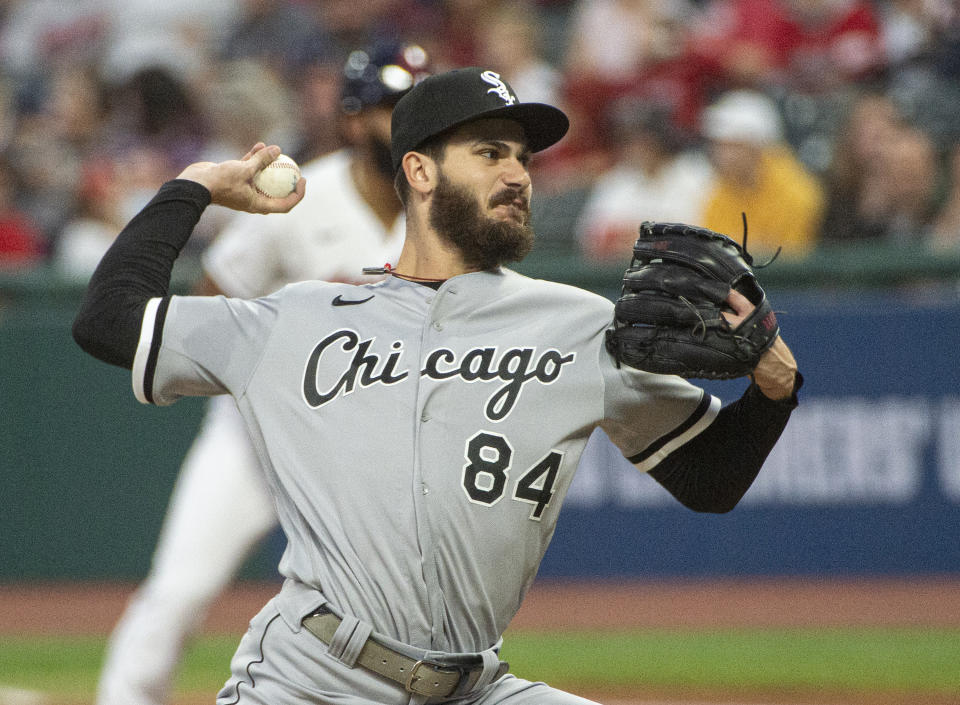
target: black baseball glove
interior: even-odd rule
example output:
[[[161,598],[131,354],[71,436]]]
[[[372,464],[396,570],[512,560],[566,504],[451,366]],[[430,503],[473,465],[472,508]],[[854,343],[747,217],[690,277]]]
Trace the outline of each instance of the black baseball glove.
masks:
[[[616,303],[614,327],[607,331],[606,346],[617,362],[651,372],[680,375],[687,378],[730,379],[750,374],[761,356],[773,343],[779,333],[777,319],[753,272],[753,258],[746,251],[746,228],[743,247],[728,237],[707,229],[679,223],[643,222],[640,227],[631,263],[624,276],[621,295]],[[756,305],[754,311],[734,329],[720,313],[733,310],[726,301],[732,287]]]

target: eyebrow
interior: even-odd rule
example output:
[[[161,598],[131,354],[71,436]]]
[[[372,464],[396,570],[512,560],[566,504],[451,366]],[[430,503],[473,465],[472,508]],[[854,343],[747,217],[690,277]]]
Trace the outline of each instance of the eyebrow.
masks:
[[[474,146],[480,146],[485,145],[494,147],[499,150],[509,152],[512,150],[511,146],[505,142],[496,139],[480,138],[475,141]],[[532,152],[525,144],[517,155],[520,160],[528,160],[532,157]]]

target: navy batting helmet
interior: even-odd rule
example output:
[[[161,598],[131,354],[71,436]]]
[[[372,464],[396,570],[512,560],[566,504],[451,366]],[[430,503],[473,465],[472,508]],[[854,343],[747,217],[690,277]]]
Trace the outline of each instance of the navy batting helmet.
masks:
[[[342,110],[348,114],[354,114],[365,108],[380,105],[392,105],[414,85],[429,74],[429,58],[426,51],[417,44],[393,42],[381,42],[367,49],[358,49],[350,53],[345,64],[341,100]]]

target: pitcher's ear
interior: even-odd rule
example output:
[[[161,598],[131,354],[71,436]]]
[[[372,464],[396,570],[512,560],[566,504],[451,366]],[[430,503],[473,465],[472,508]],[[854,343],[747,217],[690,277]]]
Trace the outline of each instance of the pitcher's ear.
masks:
[[[411,189],[425,195],[432,191],[435,187],[439,176],[439,169],[435,160],[428,155],[415,151],[411,151],[404,155],[401,165]]]

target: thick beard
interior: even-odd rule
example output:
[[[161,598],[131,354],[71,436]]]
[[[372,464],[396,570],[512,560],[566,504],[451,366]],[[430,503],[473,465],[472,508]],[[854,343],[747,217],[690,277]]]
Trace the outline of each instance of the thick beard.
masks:
[[[534,234],[530,222],[530,215],[526,198],[522,222],[496,219],[484,215],[476,198],[468,190],[453,183],[441,171],[432,199],[429,216],[429,222],[433,229],[459,250],[466,266],[482,270],[492,269],[506,262],[520,261],[531,251],[534,240]],[[512,202],[518,194],[513,190],[504,190],[495,195],[488,204],[492,207]]]

